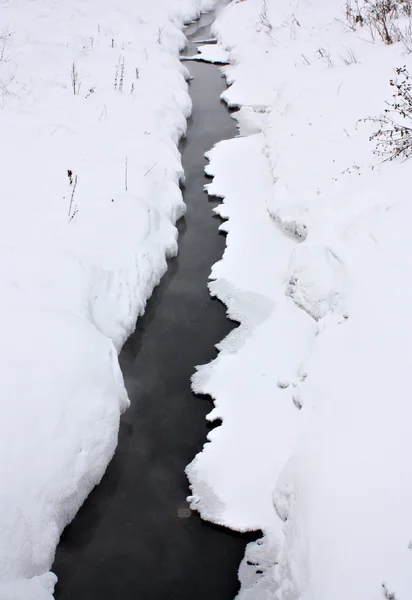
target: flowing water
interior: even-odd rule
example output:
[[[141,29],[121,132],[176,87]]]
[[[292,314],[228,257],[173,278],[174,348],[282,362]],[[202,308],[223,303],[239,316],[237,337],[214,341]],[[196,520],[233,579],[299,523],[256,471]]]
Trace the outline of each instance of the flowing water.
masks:
[[[132,406],[122,418],[117,451],[101,483],[90,495],[74,520],[63,533],[53,568],[59,579],[55,598],[62,600],[232,600],[238,591],[237,570],[249,537],[203,522],[196,513],[191,513],[185,500],[189,492],[184,469],[204,444],[208,429],[205,417],[212,407],[210,399],[197,397],[190,391],[190,378],[196,365],[206,363],[216,356],[214,345],[228,333],[231,326],[225,315],[225,307],[208,295],[207,282],[212,264],[221,258],[225,243],[224,237],[218,234],[218,220],[213,217],[212,208],[217,204],[204,194],[204,153],[218,141],[236,136],[236,126],[219,97],[226,84],[217,66],[195,62],[185,62],[194,78],[189,88],[194,105],[187,136],[181,144],[186,180],[184,196],[188,213],[179,223],[179,256],[170,261],[168,270],[148,303],[145,315],[138,320],[136,331],[124,346],[120,360]],[[214,16],[212,12],[188,27],[189,46],[186,52],[193,53],[194,40],[208,38]]]

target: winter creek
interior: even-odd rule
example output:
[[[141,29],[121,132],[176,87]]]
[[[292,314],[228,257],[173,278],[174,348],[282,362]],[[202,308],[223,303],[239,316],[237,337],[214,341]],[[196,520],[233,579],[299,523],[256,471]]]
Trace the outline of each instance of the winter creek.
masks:
[[[144,316],[138,320],[136,331],[123,348],[120,361],[132,405],[122,418],[117,451],[100,485],[95,488],[61,538],[53,568],[59,579],[55,594],[58,600],[212,600],[232,600],[238,591],[237,570],[247,542],[257,536],[241,535],[203,522],[197,514],[191,513],[185,500],[189,491],[184,469],[204,445],[208,428],[205,417],[212,407],[210,399],[197,397],[190,391],[190,378],[196,365],[208,362],[216,356],[214,345],[228,333],[232,326],[226,318],[224,306],[209,297],[207,282],[212,264],[221,258],[225,245],[225,238],[217,233],[218,222],[211,212],[217,201],[208,199],[204,192],[204,153],[220,140],[236,136],[236,126],[220,99],[225,83],[217,66],[196,62],[185,62],[194,78],[190,86],[193,108],[187,136],[181,143],[186,182],[184,196],[188,213],[179,223],[179,256],[170,261],[168,270],[150,299]],[[195,54],[194,40],[208,38],[214,17],[211,12],[185,30],[189,39],[188,54]]]

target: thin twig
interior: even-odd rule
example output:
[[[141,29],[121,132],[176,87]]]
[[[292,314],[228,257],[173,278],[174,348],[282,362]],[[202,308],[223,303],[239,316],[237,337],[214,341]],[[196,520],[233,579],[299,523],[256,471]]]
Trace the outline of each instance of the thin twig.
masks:
[[[156,162],[152,167],[148,169],[144,175],[145,176],[150,172],[151,172],[153,168],[158,164]]]
[[[78,178],[77,174],[75,177],[74,184],[71,196],[69,207],[68,215],[70,218],[73,203],[74,195],[76,190]]]

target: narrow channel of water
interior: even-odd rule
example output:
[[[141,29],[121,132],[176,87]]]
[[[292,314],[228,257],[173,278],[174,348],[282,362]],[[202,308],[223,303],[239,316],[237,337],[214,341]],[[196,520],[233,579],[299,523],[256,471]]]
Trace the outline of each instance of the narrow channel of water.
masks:
[[[127,342],[119,358],[132,405],[122,419],[118,449],[101,483],[91,494],[72,523],[63,533],[53,569],[60,579],[55,593],[57,600],[232,600],[238,591],[237,570],[249,538],[206,523],[188,509],[185,499],[189,492],[184,469],[204,444],[208,428],[204,417],[212,408],[210,400],[197,397],[190,391],[190,378],[196,365],[208,362],[215,356],[214,345],[231,330],[222,304],[210,298],[207,283],[212,264],[222,257],[225,241],[218,233],[218,222],[211,211],[215,203],[208,200],[204,192],[204,153],[220,140],[236,136],[236,126],[219,97],[226,84],[216,66],[191,62],[186,64],[194,78],[190,87],[194,107],[187,137],[181,144],[186,180],[184,196],[187,207],[186,217],[179,222],[179,256],[169,262],[169,269],[149,301],[145,315],[138,320],[136,332]],[[208,38],[212,15],[206,15],[188,31],[194,39]]]

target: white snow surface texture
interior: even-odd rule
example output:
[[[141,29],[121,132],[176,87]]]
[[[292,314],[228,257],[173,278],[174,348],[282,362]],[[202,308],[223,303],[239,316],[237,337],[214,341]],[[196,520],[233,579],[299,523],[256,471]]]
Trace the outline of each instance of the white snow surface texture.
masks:
[[[412,411],[410,384],[412,353],[412,267],[410,187],[412,160],[387,162],[373,153],[376,144],[368,139],[377,126],[361,119],[382,114],[393,93],[388,81],[396,76],[393,69],[405,65],[412,72],[412,59],[401,43],[386,45],[366,27],[348,28],[342,0],[245,0],[229,4],[214,24],[223,51],[227,51],[232,65],[223,69],[230,86],[223,96],[228,105],[242,107],[237,117],[241,137],[219,143],[209,154],[208,173],[214,177],[208,191],[224,200],[216,212],[226,220],[220,228],[228,233],[224,258],[213,267],[209,289],[226,303],[229,316],[241,323],[219,346],[220,354],[211,364],[199,367],[192,380],[195,391],[211,394],[216,405],[208,419],[222,419],[223,424],[210,432],[208,443],[187,469],[192,488],[191,504],[204,518],[240,531],[262,529],[265,536],[248,547],[240,569],[240,600],[406,600],[412,599]],[[408,28],[408,21],[400,20],[397,26]]]
[[[55,0],[2,0],[0,4],[0,316],[1,326],[0,363],[0,600],[46,600],[52,598],[56,577],[49,572],[60,533],[101,478],[116,447],[120,414],[129,403],[116,355],[144,309],[146,301],[166,269],[166,257],[177,253],[177,233],[174,223],[185,211],[178,182],[183,176],[177,144],[192,108],[186,82],[187,72],[177,57],[185,43],[182,25],[213,5],[212,0],[74,0],[68,3]]]

